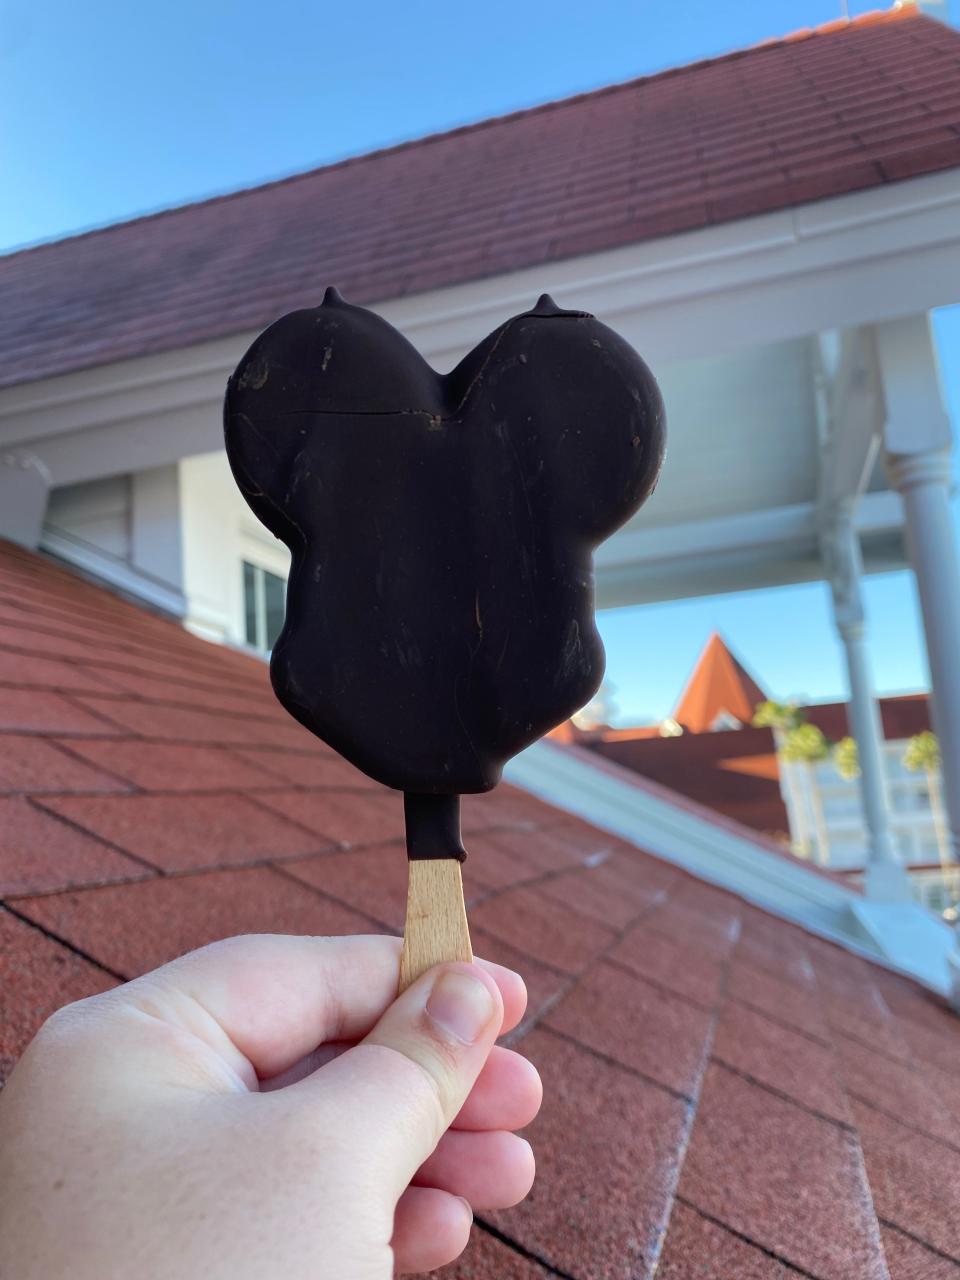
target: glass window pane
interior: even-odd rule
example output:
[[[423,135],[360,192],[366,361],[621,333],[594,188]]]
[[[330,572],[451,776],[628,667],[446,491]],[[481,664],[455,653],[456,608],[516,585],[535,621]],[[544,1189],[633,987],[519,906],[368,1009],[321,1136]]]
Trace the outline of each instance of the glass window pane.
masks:
[[[244,615],[245,619],[245,638],[247,643],[252,646],[257,646],[256,587],[256,579],[257,569],[248,562],[243,562]]]
[[[265,636],[267,649],[272,649],[283,625],[285,609],[285,582],[283,578],[264,571],[265,604],[266,612],[266,629]]]

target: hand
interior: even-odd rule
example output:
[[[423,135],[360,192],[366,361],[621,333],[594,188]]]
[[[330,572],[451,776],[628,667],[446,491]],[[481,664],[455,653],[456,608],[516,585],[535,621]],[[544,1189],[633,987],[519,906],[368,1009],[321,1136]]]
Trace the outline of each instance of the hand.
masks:
[[[41,1028],[0,1096],[0,1275],[23,1280],[266,1280],[388,1280],[396,1271],[427,1271],[454,1259],[467,1243],[474,1209],[506,1207],[524,1198],[535,1168],[529,1145],[510,1131],[530,1122],[540,1105],[540,1081],[531,1063],[493,1041],[522,1017],[527,994],[517,974],[485,962],[438,966],[395,1000],[400,941],[385,937],[315,938],[252,936],[214,943],[137,980],[59,1011]]]

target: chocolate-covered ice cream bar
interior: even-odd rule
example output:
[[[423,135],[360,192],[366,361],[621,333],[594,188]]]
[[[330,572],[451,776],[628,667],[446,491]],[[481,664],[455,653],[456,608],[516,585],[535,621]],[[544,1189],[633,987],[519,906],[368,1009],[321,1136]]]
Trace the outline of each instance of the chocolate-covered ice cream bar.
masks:
[[[548,296],[494,330],[447,375],[437,374],[401,334],[372,311],[350,305],[331,288],[318,308],[292,312],[269,327],[253,344],[229,381],[225,406],[226,447],[237,483],[255,514],[292,552],[285,624],[271,656],[271,678],[278,698],[295,718],[373,778],[404,793],[412,880],[459,886],[458,795],[494,788],[506,760],[581,707],[600,686],[605,658],[593,617],[592,550],[634,512],[654,488],[664,453],[664,414],[655,380],[631,346],[588,313],[560,309]]]

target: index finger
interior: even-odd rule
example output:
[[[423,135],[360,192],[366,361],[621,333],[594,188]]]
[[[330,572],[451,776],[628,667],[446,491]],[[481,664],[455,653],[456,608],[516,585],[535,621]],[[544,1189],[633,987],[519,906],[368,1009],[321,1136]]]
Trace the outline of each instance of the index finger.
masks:
[[[260,1078],[274,1076],[289,1068],[317,1046],[329,1040],[357,1040],[366,1035],[397,996],[401,939],[389,936],[308,937],[283,935],[248,935],[218,942],[186,955],[108,994],[105,999],[136,1003],[139,995],[149,995],[150,1009],[163,1015],[164,994],[174,1003],[185,995],[211,1017]],[[477,960],[497,982],[504,1004],[504,1033],[521,1020],[526,1004],[526,987],[518,974],[495,963]]]

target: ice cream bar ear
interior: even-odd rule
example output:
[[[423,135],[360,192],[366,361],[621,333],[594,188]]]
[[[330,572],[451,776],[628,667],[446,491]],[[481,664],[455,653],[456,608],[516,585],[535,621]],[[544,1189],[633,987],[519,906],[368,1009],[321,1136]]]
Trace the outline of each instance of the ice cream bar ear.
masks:
[[[276,695],[293,716],[370,776],[411,796],[438,798],[417,808],[419,841],[440,848],[451,827],[449,797],[492,789],[506,760],[581,707],[599,687],[605,658],[593,617],[592,550],[635,512],[654,487],[664,453],[664,408],[653,376],[629,344],[587,312],[563,310],[548,295],[495,330],[446,375],[436,373],[405,338],[381,318],[328,290],[321,306],[281,317],[254,342],[228,383],[225,410],[226,448],[237,481],[252,510],[292,551],[285,625],[272,654],[271,675]]]

